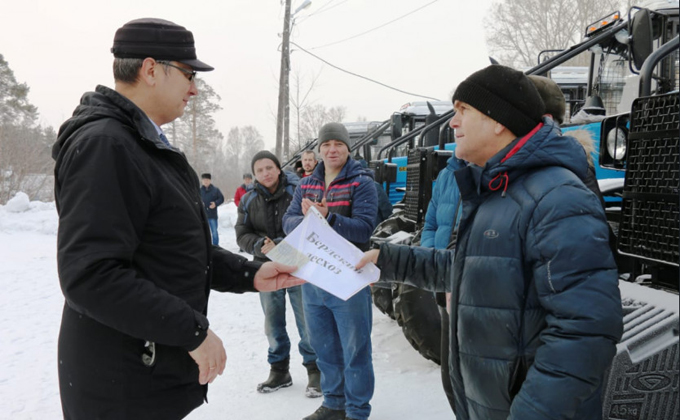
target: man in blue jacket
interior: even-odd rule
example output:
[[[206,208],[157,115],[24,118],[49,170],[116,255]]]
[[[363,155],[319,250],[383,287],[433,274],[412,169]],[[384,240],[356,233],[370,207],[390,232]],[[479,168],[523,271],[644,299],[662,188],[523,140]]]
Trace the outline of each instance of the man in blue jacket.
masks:
[[[317,354],[317,365],[321,372],[321,387],[324,399],[322,406],[304,420],[367,420],[371,409],[370,402],[374,389],[374,376],[371,351],[372,299],[370,288],[366,287],[345,301],[311,284],[307,284],[302,287],[305,316],[312,346]],[[336,232],[363,250],[367,250],[375,223],[377,196],[371,172],[352,159],[349,153],[349,133],[341,123],[328,123],[320,129],[318,138],[319,148],[322,159],[311,176],[303,178],[283,219],[284,231],[288,234],[300,224],[308,210],[313,206],[321,213]]]
[[[456,156],[472,164],[454,172],[463,202],[454,259],[449,251],[385,244],[379,250],[369,251],[357,268],[367,261],[378,262],[383,280],[401,282],[433,291],[451,291],[449,364],[455,399],[456,417],[460,420],[602,419],[601,393],[604,375],[616,352],[616,344],[622,335],[622,310],[616,268],[608,243],[608,231],[604,212],[598,198],[584,184],[588,165],[583,148],[571,137],[560,135],[551,118],[542,119],[544,104],[532,83],[522,72],[494,64],[471,75],[458,86],[452,98],[456,112],[450,123],[456,134]]]
[[[421,236],[421,247],[441,249],[454,248],[455,242],[455,225],[458,218],[460,205],[460,193],[456,182],[454,172],[465,164],[453,155],[447,162],[447,165],[438,175],[426,213],[424,226]],[[435,294],[441,317],[441,374],[443,387],[451,408],[455,412],[455,408],[452,385],[450,379],[448,362],[449,344],[449,318],[447,310],[450,293],[439,292]]]
[[[219,245],[218,222],[218,216],[217,207],[221,205],[224,201],[224,196],[218,188],[211,184],[211,173],[205,173],[201,175],[202,186],[200,187],[202,201],[205,209],[212,236],[212,245]]]

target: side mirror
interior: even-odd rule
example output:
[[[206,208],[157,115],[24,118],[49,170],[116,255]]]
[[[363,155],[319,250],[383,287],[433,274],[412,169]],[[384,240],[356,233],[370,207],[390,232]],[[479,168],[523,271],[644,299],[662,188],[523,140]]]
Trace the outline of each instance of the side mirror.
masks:
[[[640,70],[645,60],[653,52],[653,44],[652,21],[650,11],[646,9],[641,9],[632,18],[629,31],[631,34],[630,50],[634,65],[637,70]]]
[[[393,114],[392,113],[390,126],[391,130],[390,134],[392,141],[402,136],[402,132],[403,128],[401,114],[395,114],[397,113]]]

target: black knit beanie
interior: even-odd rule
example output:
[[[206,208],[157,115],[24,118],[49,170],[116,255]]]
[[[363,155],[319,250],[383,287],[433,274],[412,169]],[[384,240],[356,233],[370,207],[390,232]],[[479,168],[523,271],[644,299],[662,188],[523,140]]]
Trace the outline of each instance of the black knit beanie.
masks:
[[[566,110],[566,101],[563,93],[558,84],[550,78],[536,75],[529,75],[528,77],[537,89],[545,105],[545,113],[552,115],[553,119],[559,124],[562,125]]]
[[[255,162],[262,159],[268,159],[272,160],[279,170],[280,168],[281,170],[281,166],[279,161],[277,157],[272,153],[266,150],[264,150],[255,154],[252,159],[251,164],[251,169],[253,173],[255,172],[254,167]]]
[[[458,85],[452,99],[454,102],[458,100],[467,103],[482,113],[504,126],[516,136],[521,137],[527,134],[541,121],[545,106],[535,86],[524,73],[501,65],[491,65],[474,73]]]
[[[341,141],[346,144],[348,149],[350,149],[350,139],[349,134],[347,128],[343,124],[335,122],[331,122],[324,125],[320,128],[318,138],[319,150],[321,145],[322,144],[327,141],[334,140]]]

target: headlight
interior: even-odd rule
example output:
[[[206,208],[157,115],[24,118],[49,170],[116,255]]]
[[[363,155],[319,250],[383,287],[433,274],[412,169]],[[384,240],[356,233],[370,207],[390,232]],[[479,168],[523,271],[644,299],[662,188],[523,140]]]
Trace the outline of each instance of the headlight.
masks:
[[[627,138],[625,129],[621,127],[615,127],[608,132],[606,140],[607,146],[607,150],[610,156],[615,160],[621,160],[625,157],[626,151],[626,144]]]

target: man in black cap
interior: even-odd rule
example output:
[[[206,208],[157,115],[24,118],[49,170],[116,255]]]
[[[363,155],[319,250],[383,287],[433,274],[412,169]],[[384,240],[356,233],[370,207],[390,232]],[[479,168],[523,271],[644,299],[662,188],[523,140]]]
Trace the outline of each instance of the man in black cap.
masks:
[[[457,420],[601,419],[602,413],[601,393],[604,375],[612,360],[622,333],[622,314],[616,267],[609,247],[606,217],[597,197],[584,184],[588,165],[583,148],[571,137],[561,136],[552,119],[543,117],[545,107],[534,85],[522,72],[494,64],[469,76],[453,93],[454,114],[449,125],[455,130],[457,157],[471,164],[454,172],[463,203],[454,259],[450,251],[387,244],[367,253],[357,268],[372,260],[381,268],[381,280],[405,283],[428,290],[451,292],[449,365]]]
[[[211,233],[213,245],[219,245],[218,222],[218,213],[217,209],[224,201],[224,197],[219,188],[218,188],[212,184],[212,178],[210,173],[203,173],[201,176],[201,181],[202,185],[200,189],[202,201],[206,212]]]
[[[209,289],[234,292],[269,291],[302,283],[289,275],[296,267],[254,262],[211,245],[209,223],[201,202],[198,178],[182,152],[170,145],[160,127],[181,116],[189,99],[197,93],[194,73],[213,69],[196,58],[192,33],[179,25],[161,19],[141,19],[127,23],[116,32],[113,45],[115,90],[100,86],[83,96],[72,117],[62,125],[52,154],[55,159],[55,193],[60,222],[58,238],[58,271],[65,302],[59,339],[59,379],[63,412],[65,419],[181,419],[205,401],[208,384],[224,371],[226,355],[222,342],[211,330],[206,316]]]

